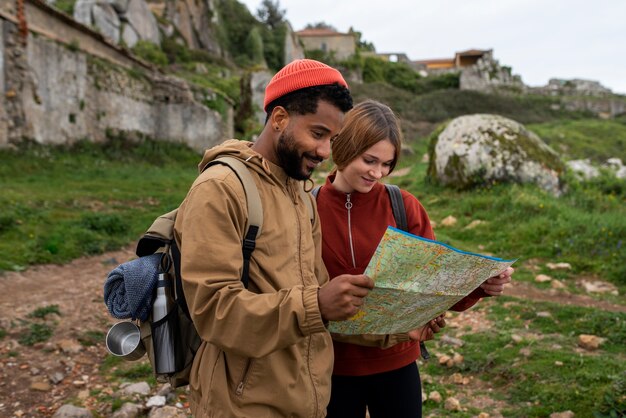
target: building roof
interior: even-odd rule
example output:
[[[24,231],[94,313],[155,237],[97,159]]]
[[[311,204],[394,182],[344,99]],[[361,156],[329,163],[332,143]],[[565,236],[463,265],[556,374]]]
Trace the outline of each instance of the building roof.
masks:
[[[336,30],[327,28],[309,28],[294,32],[299,36],[312,36],[310,37],[317,36],[355,36],[351,33],[345,33],[337,32]]]
[[[448,58],[443,58],[441,59],[434,59],[420,60],[412,61],[413,63],[418,64],[427,64],[425,65],[432,64],[446,64],[451,63],[449,64],[454,64],[454,59]]]
[[[493,50],[485,50],[471,49],[464,51],[456,52],[455,56],[481,56],[492,51]]]

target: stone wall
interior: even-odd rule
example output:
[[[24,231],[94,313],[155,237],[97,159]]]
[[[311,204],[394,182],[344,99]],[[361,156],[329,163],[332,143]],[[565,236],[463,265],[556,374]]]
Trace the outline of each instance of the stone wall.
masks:
[[[356,49],[354,36],[346,34],[338,34],[340,35],[318,36],[305,36],[299,35],[301,41],[302,41],[305,50],[321,50],[325,52],[334,52],[334,57],[338,60],[344,60],[349,58],[354,55]]]
[[[0,8],[0,53],[0,147],[28,138],[44,144],[67,144],[83,139],[104,141],[107,132],[122,132],[187,144],[200,151],[233,136],[233,113],[232,106],[222,115],[202,103],[215,97],[215,93],[207,89],[192,89],[185,81],[165,76],[122,49],[109,43],[100,35],[42,4],[37,0],[27,0],[26,15],[29,32],[25,44],[18,34],[16,20],[5,2]]]
[[[609,119],[618,116],[626,115],[626,97],[617,95],[613,95],[612,97],[570,97],[566,96],[560,98],[561,104],[565,109],[572,111],[589,111],[604,119]]]

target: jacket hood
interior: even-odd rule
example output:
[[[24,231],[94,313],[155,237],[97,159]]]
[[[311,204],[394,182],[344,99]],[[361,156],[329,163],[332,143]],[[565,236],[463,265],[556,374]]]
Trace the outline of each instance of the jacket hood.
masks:
[[[290,179],[281,167],[273,163],[251,148],[254,143],[249,141],[233,139],[229,139],[220,144],[205,151],[202,159],[198,166],[199,173],[203,172],[209,162],[221,156],[228,156],[240,159],[252,170],[256,172],[262,177],[272,178],[273,181],[284,186],[291,182],[298,183],[295,179]]]
[[[201,161],[198,165],[199,174],[203,172],[209,162],[220,156],[229,156],[237,158],[243,161],[249,162],[252,160],[256,160],[261,164],[264,159],[260,154],[252,150],[251,147],[254,143],[247,141],[243,141],[235,139],[229,139],[218,145],[206,150]]]

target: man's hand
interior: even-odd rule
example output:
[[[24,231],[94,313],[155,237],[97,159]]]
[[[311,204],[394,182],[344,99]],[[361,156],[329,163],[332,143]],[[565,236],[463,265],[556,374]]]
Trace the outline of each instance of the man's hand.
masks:
[[[508,267],[505,271],[498,275],[492,277],[488,279],[479,286],[485,291],[485,293],[491,296],[499,296],[503,294],[504,289],[504,285],[511,282],[511,277],[514,271],[513,267]]]
[[[424,327],[414,330],[408,332],[408,335],[411,340],[420,341],[425,341],[430,340],[434,338],[434,334],[440,332],[441,329],[446,326],[445,317],[445,311],[444,313],[433,319],[427,324]]]
[[[318,298],[319,307],[322,317],[326,321],[335,321],[344,320],[349,318],[356,314],[363,303],[363,300],[374,286],[374,281],[365,275],[340,275],[331,280],[319,289]]]

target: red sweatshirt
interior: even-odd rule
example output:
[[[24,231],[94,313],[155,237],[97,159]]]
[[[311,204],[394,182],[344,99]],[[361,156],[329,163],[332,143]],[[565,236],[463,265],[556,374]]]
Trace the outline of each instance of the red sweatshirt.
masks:
[[[323,260],[331,278],[344,274],[363,274],[379,242],[388,226],[396,226],[388,193],[382,183],[377,183],[370,192],[365,194],[356,192],[346,194],[335,189],[331,183],[335,178],[331,174],[317,196],[317,204],[321,222],[323,243],[322,252]],[[416,360],[420,356],[419,344],[415,341],[402,342],[385,349],[333,341],[335,358],[333,374],[355,376],[368,375],[397,369],[407,365]],[[426,211],[417,199],[411,194],[402,189],[402,194],[407,216],[407,222],[410,233],[429,239],[435,239]],[[451,308],[458,311],[467,309],[475,304],[485,293],[479,288]]]

